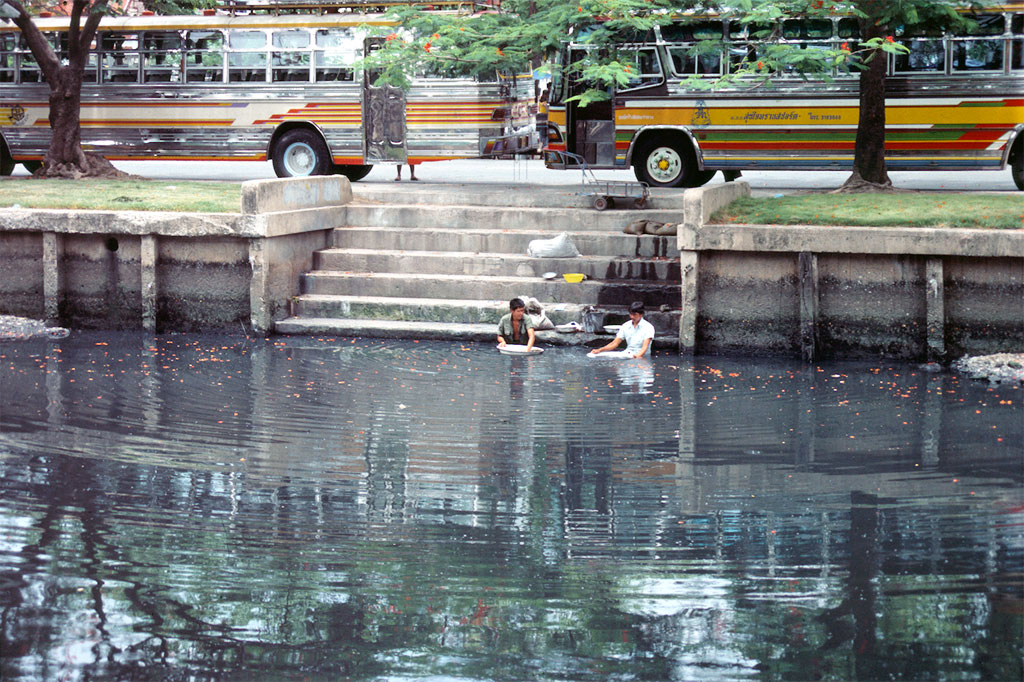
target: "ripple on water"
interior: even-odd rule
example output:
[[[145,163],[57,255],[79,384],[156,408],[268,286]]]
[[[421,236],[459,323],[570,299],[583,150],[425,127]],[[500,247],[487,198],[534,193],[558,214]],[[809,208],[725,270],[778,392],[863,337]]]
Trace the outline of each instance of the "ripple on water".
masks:
[[[0,350],[0,378],[7,394],[0,418],[0,593],[6,608],[5,675],[39,680],[55,669],[74,677],[216,679],[226,675],[366,679],[796,679],[846,676],[1020,679],[1021,444],[1024,432],[1019,390],[962,383],[955,375],[924,373],[912,367],[847,363],[804,367],[783,362],[703,357],[693,364],[666,353],[633,365],[589,361],[576,349],[553,348],[538,358],[508,358],[483,345],[339,339],[273,339],[75,334],[58,347],[30,343]]]

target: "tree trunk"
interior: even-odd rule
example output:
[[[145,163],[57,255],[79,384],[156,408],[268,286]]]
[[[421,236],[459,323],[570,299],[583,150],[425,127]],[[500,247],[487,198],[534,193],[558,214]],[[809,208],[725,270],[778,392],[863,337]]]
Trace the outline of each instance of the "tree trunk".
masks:
[[[75,74],[69,67],[61,67],[50,82],[51,91],[49,98],[49,120],[51,131],[50,145],[44,161],[46,167],[50,169],[69,166],[85,167],[85,155],[81,147],[80,113],[81,91],[81,74]]]
[[[129,177],[126,173],[118,170],[100,155],[84,152],[81,146],[80,108],[81,102],[82,71],[71,66],[63,66],[50,78],[49,119],[51,131],[50,145],[42,167],[36,174],[43,177],[77,178],[84,177]]]
[[[875,190],[891,188],[892,184],[887,173],[885,159],[885,123],[886,79],[888,54],[878,49],[867,64],[868,68],[859,74],[859,118],[855,141],[853,173],[839,191]],[[863,39],[885,36],[883,28],[869,22],[862,22]]]
[[[128,177],[99,155],[84,152],[81,147],[80,107],[83,72],[88,58],[89,48],[103,14],[98,1],[82,28],[81,21],[83,13],[90,8],[91,0],[73,0],[68,32],[68,64],[62,64],[52,46],[35,25],[28,13],[18,0],[0,0],[18,11],[13,21],[20,30],[50,87],[49,106],[49,120],[51,131],[51,142],[41,167],[35,175],[46,177]]]

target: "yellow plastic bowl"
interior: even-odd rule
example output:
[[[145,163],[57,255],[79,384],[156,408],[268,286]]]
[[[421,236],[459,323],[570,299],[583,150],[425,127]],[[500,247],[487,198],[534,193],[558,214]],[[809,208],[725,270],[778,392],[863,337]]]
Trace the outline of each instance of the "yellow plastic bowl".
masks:
[[[566,282],[573,283],[578,283],[585,279],[585,275],[582,273],[566,273],[562,275]]]

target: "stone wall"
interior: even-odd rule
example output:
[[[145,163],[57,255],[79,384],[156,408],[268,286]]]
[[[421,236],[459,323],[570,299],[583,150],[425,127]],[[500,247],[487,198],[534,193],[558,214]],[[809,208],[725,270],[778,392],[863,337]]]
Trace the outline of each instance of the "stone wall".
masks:
[[[929,228],[869,228],[834,226],[768,226],[705,224],[709,212],[693,208],[678,233],[683,279],[683,313],[680,325],[680,346],[682,353],[744,353],[801,355],[807,359],[834,357],[887,357],[910,360],[946,360],[968,354],[981,354],[1024,348],[1024,231]],[[718,207],[747,191],[743,182],[709,187],[694,199]]]
[[[65,211],[17,209],[0,210],[0,313],[30,317],[73,328],[146,329],[161,331],[236,331],[242,328],[260,333],[270,332],[273,321],[287,316],[291,298],[298,294],[302,273],[312,268],[314,252],[329,245],[331,230],[343,223],[345,208],[352,196],[349,181],[341,175],[279,180],[244,182],[239,214],[201,214],[117,211]]]

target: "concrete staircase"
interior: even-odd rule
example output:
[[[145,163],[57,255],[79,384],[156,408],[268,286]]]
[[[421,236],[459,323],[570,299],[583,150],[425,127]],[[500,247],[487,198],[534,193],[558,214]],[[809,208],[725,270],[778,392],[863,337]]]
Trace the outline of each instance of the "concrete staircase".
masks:
[[[656,346],[677,347],[681,296],[678,253],[675,236],[627,235],[622,228],[638,217],[669,223],[682,221],[682,192],[654,193],[648,209],[596,211],[572,189],[492,186],[413,186],[408,183],[398,186],[355,186],[355,201],[347,207],[346,226],[333,230],[333,246],[315,254],[315,269],[304,276],[302,294],[294,300],[292,316],[275,324],[276,333],[450,339],[489,341],[495,338],[497,321],[508,309],[508,300],[514,296],[531,296],[539,300],[554,323],[582,322],[584,310],[595,308],[606,324],[618,324],[628,319],[626,308],[633,300],[642,300],[657,331]],[[548,238],[567,231],[582,255],[575,258],[535,258],[525,255],[530,240]],[[545,332],[539,334],[544,344],[592,344],[609,337],[605,334]],[[575,284],[564,281],[562,273],[583,272],[587,279]],[[551,280],[542,276],[551,271],[558,275]]]

